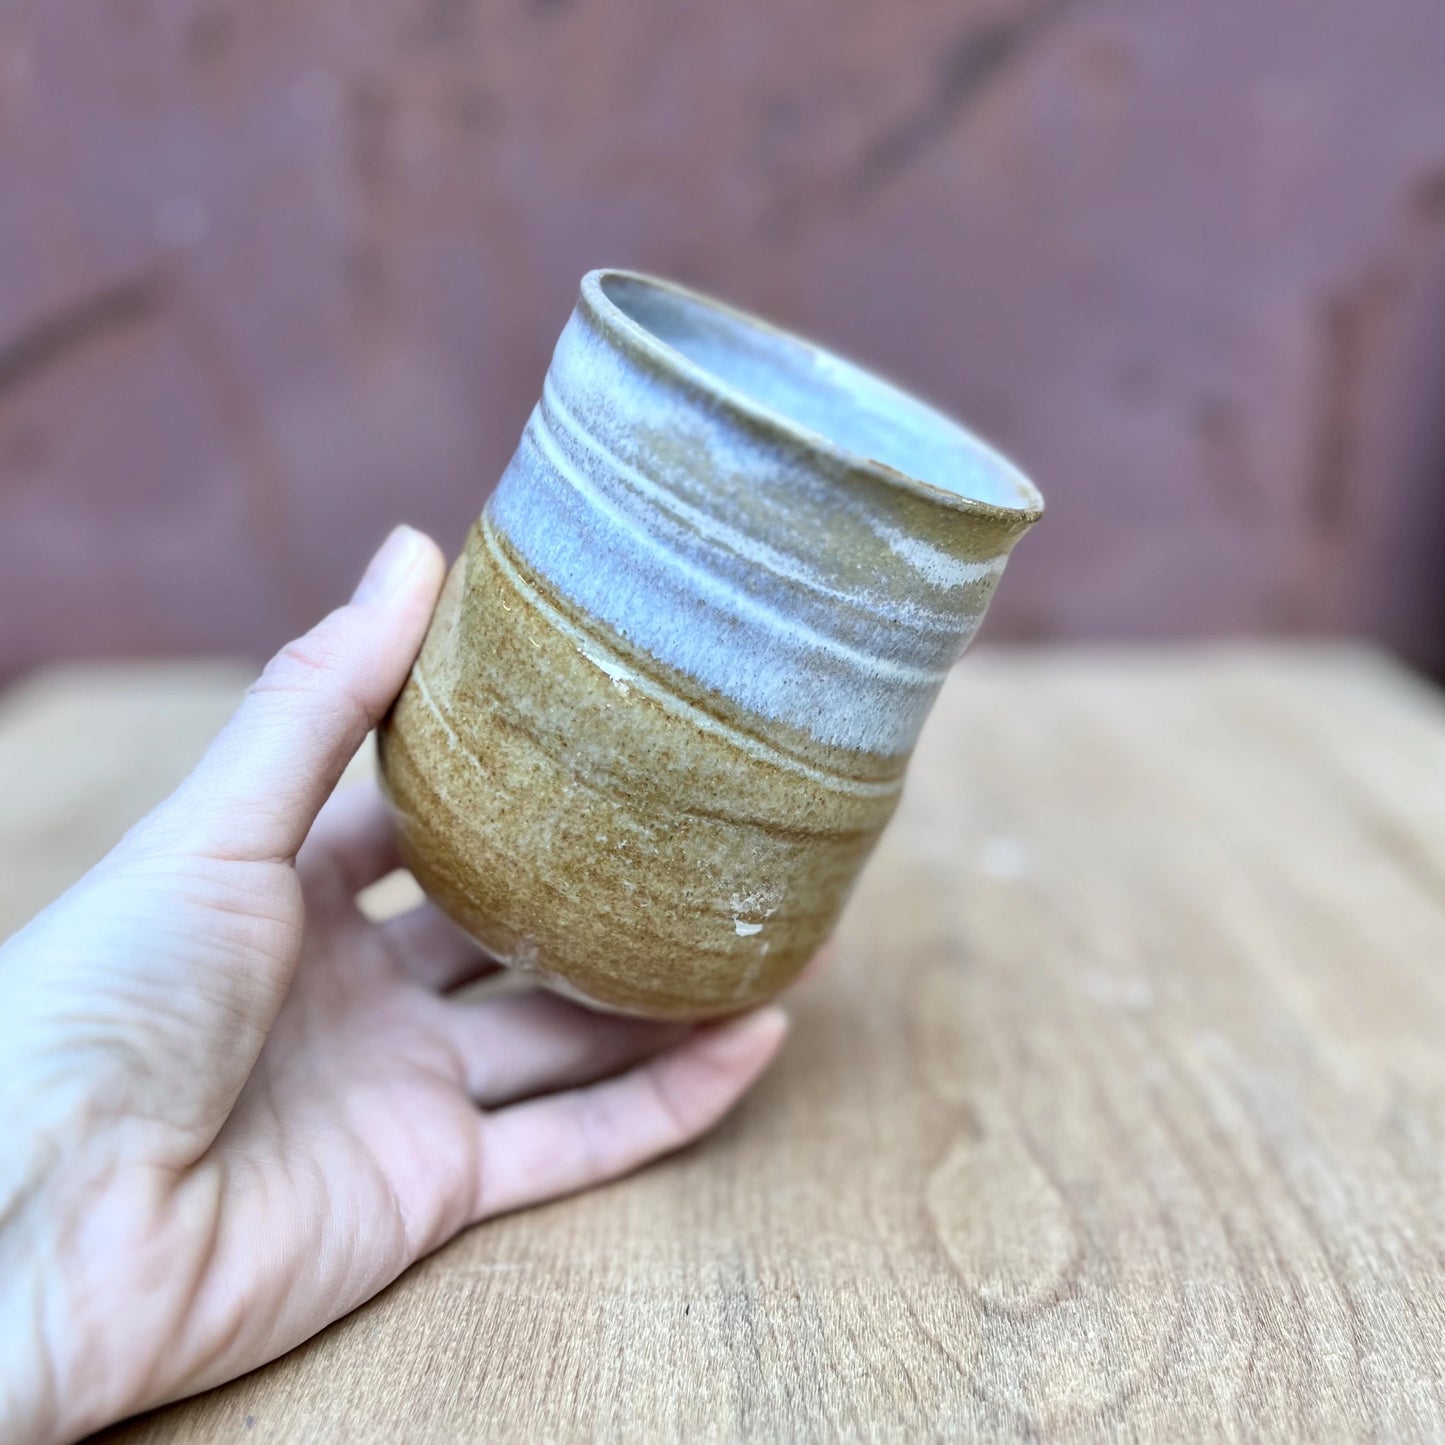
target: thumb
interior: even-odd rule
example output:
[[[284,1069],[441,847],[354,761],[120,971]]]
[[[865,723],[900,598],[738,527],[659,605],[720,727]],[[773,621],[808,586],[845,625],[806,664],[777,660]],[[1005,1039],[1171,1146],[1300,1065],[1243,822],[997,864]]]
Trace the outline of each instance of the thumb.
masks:
[[[435,542],[408,526],[394,529],[369,564],[351,600],[276,654],[194,771],[152,820],[190,851],[234,859],[292,860],[348,762],[399,692],[420,647],[443,580],[446,565]]]

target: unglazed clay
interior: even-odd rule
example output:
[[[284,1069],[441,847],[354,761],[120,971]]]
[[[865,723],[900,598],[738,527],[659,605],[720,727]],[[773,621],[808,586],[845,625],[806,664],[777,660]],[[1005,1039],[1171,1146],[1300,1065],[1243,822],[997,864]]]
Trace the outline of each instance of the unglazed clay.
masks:
[[[519,446],[451,572],[417,665],[380,734],[383,779],[397,811],[404,857],[430,896],[497,958],[593,1004],[652,1017],[703,1018],[753,1006],[789,983],[829,935],[858,872],[895,807],[911,748],[946,672],[972,638],[1013,545],[1043,509],[1038,492],[1013,465],[954,421],[830,353],[684,289],[625,271],[589,272]]]

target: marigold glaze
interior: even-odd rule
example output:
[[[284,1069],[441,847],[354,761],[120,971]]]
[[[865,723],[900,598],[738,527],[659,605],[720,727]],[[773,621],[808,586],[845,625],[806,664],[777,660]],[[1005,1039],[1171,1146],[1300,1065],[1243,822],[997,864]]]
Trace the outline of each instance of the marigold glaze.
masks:
[[[914,741],[945,674],[973,637],[1011,548],[1042,511],[1040,495],[1014,466],[956,422],[830,353],[684,289],[625,271],[589,272],[517,451],[453,568],[417,665],[380,735],[383,778],[396,808],[405,858],[429,894],[496,957],[597,1006],[655,1017],[704,1018],[755,1005],[790,982],[826,938],[894,806]]]

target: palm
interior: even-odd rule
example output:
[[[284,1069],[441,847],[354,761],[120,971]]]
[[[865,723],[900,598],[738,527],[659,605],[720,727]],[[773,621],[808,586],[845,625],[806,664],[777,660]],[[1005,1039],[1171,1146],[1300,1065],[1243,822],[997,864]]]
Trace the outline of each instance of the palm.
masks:
[[[0,1321],[0,1412],[23,1438],[79,1433],[130,1412],[219,1383],[279,1355],[383,1288],[413,1262],[471,1222],[612,1178],[698,1136],[729,1108],[773,1056],[784,1027],[777,1013],[700,1031],[601,1016],[537,991],[473,998],[458,990],[493,966],[430,905],[378,925],[357,910],[356,894],[397,865],[390,823],[375,788],[344,791],[321,806],[364,735],[401,686],[440,586],[440,560],[431,544],[417,545],[388,591],[364,582],[355,599],[275,660],[194,774],[95,871],[6,945],[0,967],[8,1007],[0,1016],[0,1091],[20,1125],[0,1164]]]
[[[272,976],[291,983],[249,1076],[225,1118],[208,1126],[214,1142],[178,1179],[174,1204],[190,1216],[195,1252],[167,1274],[175,1295],[162,1310],[164,1337],[131,1333],[126,1347],[166,1360],[174,1394],[216,1383],[290,1348],[376,1293],[420,1257],[478,1218],[608,1178],[706,1127],[719,1108],[706,1073],[729,1065],[702,1052],[662,1057],[630,1075],[577,1090],[678,1040],[688,1029],[598,1015],[537,990],[466,999],[453,991],[494,967],[429,904],[384,924],[369,921],[355,905],[355,893],[396,864],[380,798],[368,788],[338,795],[323,812],[296,864],[303,886],[275,863],[232,863],[207,871],[204,888],[191,878],[172,904],[198,916],[152,930],[160,936],[197,937],[224,917],[229,937],[248,916],[266,936],[301,941],[273,962]],[[147,1021],[205,1007],[211,962],[151,954],[149,988],[134,1016],[141,1050],[158,1050]],[[175,1243],[168,1232],[133,1251],[140,1263]]]
[[[213,1316],[188,1335],[198,1350],[192,1365],[202,1384],[227,1379],[250,1361],[283,1351],[363,1301],[479,1215],[474,1203],[482,1143],[448,1014],[468,1006],[448,1003],[410,976],[394,937],[321,889],[310,888],[300,957],[291,989],[246,1086],[200,1169],[216,1178],[218,1196],[235,1199],[217,1232],[213,1272],[219,1281],[248,1277],[249,1290],[216,1289]]]

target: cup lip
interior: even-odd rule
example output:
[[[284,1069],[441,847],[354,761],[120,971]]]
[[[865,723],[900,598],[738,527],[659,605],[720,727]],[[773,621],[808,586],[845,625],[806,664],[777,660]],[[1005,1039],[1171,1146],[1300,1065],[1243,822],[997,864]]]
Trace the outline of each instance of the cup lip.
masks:
[[[586,272],[581,283],[581,298],[597,323],[623,347],[632,347],[660,365],[678,373],[712,397],[718,405],[766,431],[825,455],[844,468],[950,509],[1022,530],[1043,516],[1045,501],[1033,481],[1007,454],[954,417],[877,372],[811,340],[687,286],[629,268],[603,267]],[[1001,467],[1021,499],[1017,507],[986,501],[926,481],[844,446],[765,403],[690,359],[628,315],[606,292],[605,283],[613,279],[636,283],[717,313],[732,322],[826,358],[828,362],[902,397],[944,428],[960,433]]]

